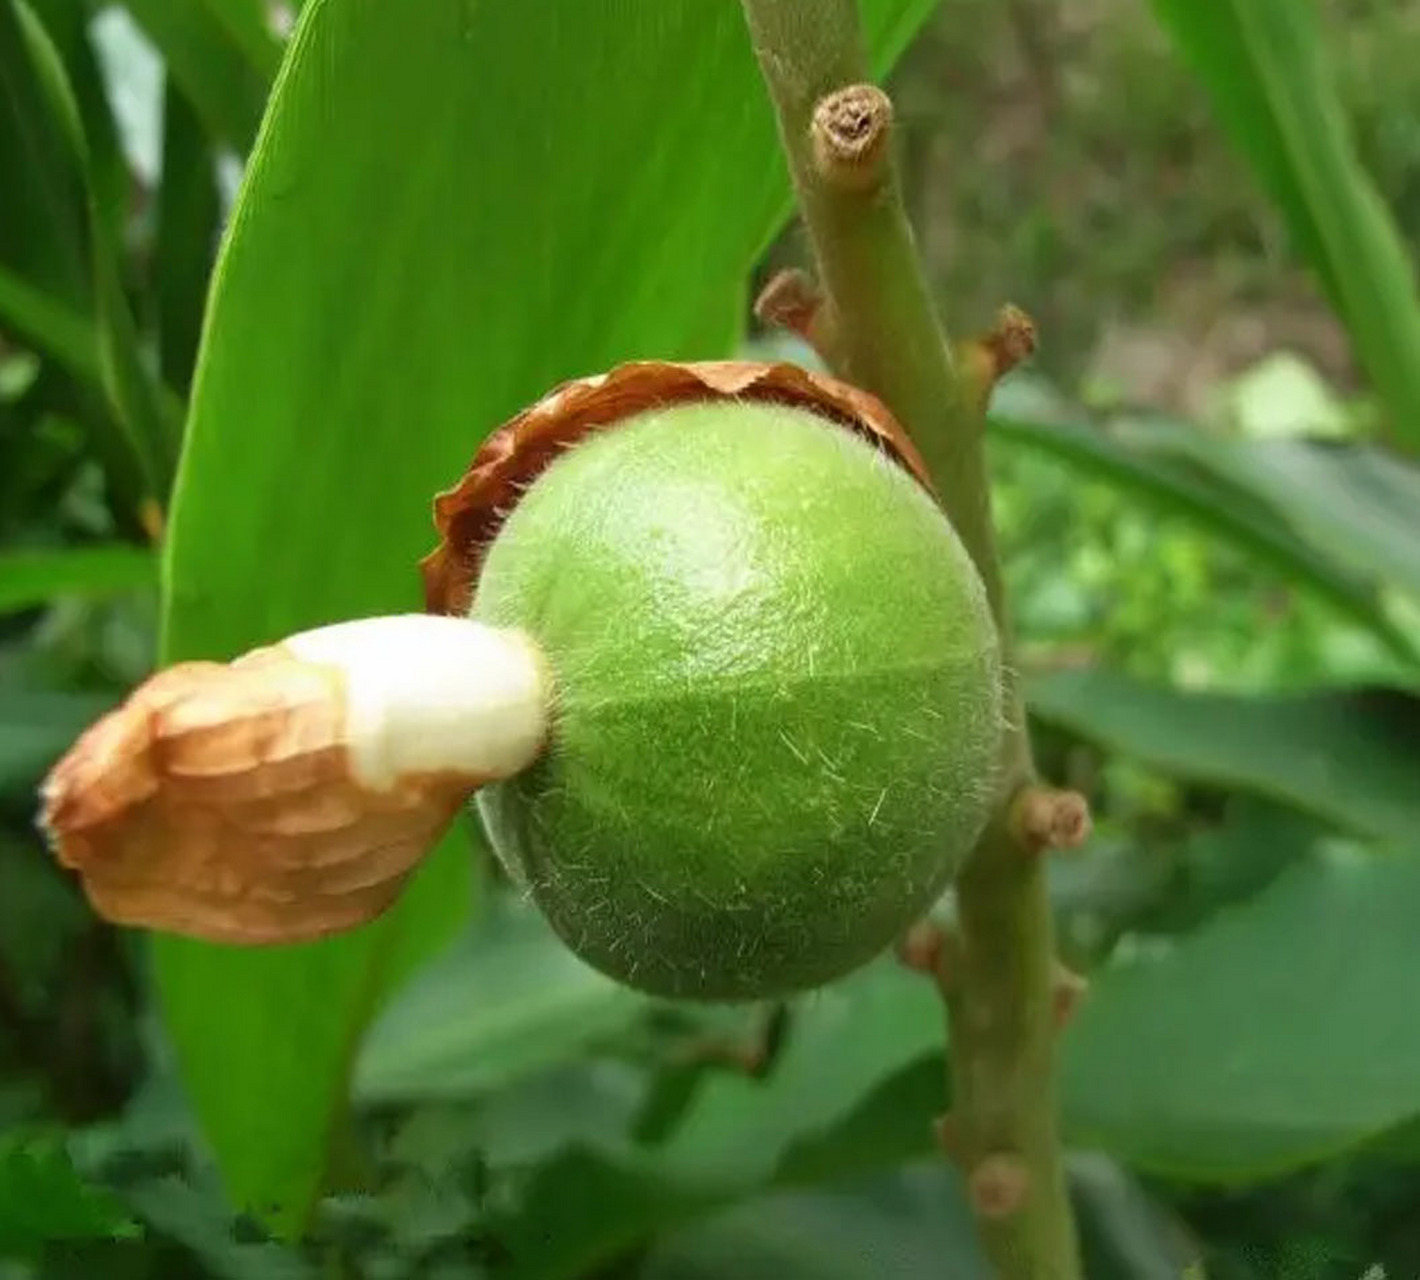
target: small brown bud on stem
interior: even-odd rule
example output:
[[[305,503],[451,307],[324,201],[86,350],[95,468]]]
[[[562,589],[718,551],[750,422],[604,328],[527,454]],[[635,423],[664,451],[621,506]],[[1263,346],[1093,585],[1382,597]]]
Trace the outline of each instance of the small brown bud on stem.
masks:
[[[999,1220],[1018,1212],[1026,1202],[1030,1188],[1030,1173],[1025,1161],[1015,1153],[999,1152],[983,1158],[967,1179],[969,1198],[976,1215],[989,1220]]]
[[[815,284],[807,274],[797,269],[786,269],[776,274],[765,286],[755,303],[755,315],[763,323],[783,328],[797,335],[809,344],[828,368],[833,369],[840,367],[836,327],[832,311]]]
[[[913,925],[898,943],[897,954],[900,961],[906,968],[931,977],[944,995],[949,994],[954,987],[959,964],[960,939],[952,930],[933,919],[927,917]]]
[[[979,408],[984,411],[994,388],[1009,372],[1031,356],[1037,347],[1037,332],[1035,324],[1025,312],[1016,306],[1008,304],[1000,309],[993,327],[988,333],[959,344],[956,353],[966,383],[972,390]]]
[[[1022,789],[1012,805],[1011,827],[1016,843],[1028,853],[1037,854],[1048,850],[1074,848],[1083,844],[1090,834],[1092,825],[1087,801],[1079,793],[1032,785]]]
[[[1057,1031],[1063,1030],[1072,1020],[1088,993],[1089,983],[1087,979],[1056,960],[1052,980],[1052,1009],[1054,1025]]]

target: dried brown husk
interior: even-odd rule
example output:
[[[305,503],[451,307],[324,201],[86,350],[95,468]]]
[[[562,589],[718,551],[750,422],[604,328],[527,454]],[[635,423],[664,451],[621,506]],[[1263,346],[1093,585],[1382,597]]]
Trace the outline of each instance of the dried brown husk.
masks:
[[[479,448],[460,483],[435,498],[434,517],[441,544],[421,562],[428,611],[459,615],[467,613],[487,549],[522,493],[559,454],[593,432],[609,429],[645,411],[684,403],[719,400],[766,401],[809,409],[878,445],[931,490],[925,464],[903,427],[876,397],[843,381],[790,364],[737,361],[688,363],[641,361],[621,365],[604,374],[566,382],[495,430]]]

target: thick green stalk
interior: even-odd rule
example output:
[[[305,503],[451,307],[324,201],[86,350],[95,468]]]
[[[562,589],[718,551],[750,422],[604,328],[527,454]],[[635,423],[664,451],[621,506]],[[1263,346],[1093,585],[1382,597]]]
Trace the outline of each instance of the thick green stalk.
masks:
[[[955,366],[931,302],[899,193],[891,151],[891,103],[869,84],[855,0],[742,0],[818,265],[823,300],[814,324],[816,343],[843,377],[879,395],[903,423],[928,462],[940,498],[985,581],[1006,651],[1008,731],[1002,759],[999,812],[957,884],[959,930],[939,974],[950,1012],[953,1109],[943,1137],[965,1169],[985,1251],[1003,1280],[1080,1280],[1077,1245],[1064,1184],[1052,1089],[1056,1017],[1052,926],[1038,841],[1022,828],[1014,802],[1033,778],[1022,700],[1010,655],[1009,626],[991,518],[980,387]]]

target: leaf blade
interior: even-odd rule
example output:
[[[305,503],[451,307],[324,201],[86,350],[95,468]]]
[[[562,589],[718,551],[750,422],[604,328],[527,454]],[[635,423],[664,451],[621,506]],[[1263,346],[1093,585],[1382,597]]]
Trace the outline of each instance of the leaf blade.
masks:
[[[1298,248],[1321,279],[1348,328],[1358,354],[1386,408],[1393,433],[1414,448],[1420,445],[1420,306],[1413,265],[1397,229],[1354,152],[1341,105],[1327,67],[1315,5],[1308,0],[1222,0],[1208,5],[1184,0],[1152,0],[1155,11],[1205,84],[1223,121],[1284,216]]]

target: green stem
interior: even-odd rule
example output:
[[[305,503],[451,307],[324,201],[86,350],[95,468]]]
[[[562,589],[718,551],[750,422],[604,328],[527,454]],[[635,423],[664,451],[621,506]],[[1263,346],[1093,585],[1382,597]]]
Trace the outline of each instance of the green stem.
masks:
[[[963,1161],[985,1251],[1003,1280],[1080,1280],[1078,1249],[1064,1184],[1054,1102],[1053,936],[1042,859],[1024,847],[1007,814],[1011,801],[1034,778],[1023,703],[1011,656],[1008,619],[991,515],[979,390],[958,374],[931,302],[901,199],[891,152],[891,103],[870,86],[855,0],[742,0],[815,255],[826,311],[819,328],[836,371],[882,398],[909,431],[929,466],[938,494],[985,582],[1005,651],[1007,727],[997,815],[957,883],[959,934],[944,987],[951,1021],[952,1146]]]

